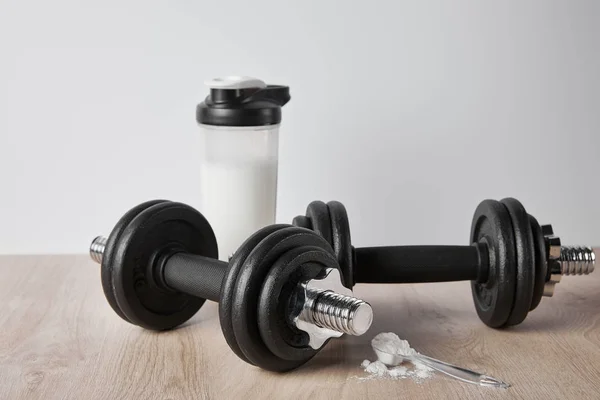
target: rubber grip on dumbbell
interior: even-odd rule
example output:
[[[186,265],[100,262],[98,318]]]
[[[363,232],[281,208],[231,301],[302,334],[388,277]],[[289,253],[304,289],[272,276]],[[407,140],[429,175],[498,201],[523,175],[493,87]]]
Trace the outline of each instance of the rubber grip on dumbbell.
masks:
[[[472,280],[480,279],[481,258],[478,246],[393,246],[389,247],[375,247],[355,248],[356,263],[355,270],[356,283],[415,283]]]
[[[227,263],[214,259],[192,254],[184,253],[176,253],[169,257],[164,265],[163,274],[164,280],[169,288],[194,296],[217,302],[219,301],[221,287],[227,268]]]

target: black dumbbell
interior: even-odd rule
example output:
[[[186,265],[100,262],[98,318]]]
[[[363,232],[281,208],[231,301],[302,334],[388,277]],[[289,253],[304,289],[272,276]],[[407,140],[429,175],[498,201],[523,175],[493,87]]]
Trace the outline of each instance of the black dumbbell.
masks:
[[[101,265],[102,286],[108,302],[117,314],[126,321],[145,328],[157,330],[171,329],[185,322],[195,314],[206,300],[219,301],[219,316],[223,333],[231,349],[244,361],[271,371],[286,371],[298,367],[313,357],[328,339],[344,334],[361,335],[367,331],[372,321],[372,307],[351,295],[351,291],[342,285],[337,261],[330,245],[321,237],[312,231],[288,225],[274,225],[263,228],[246,240],[228,263],[217,260],[217,243],[212,229],[202,214],[186,204],[157,200],[144,203],[130,210],[118,222],[108,238],[96,237],[90,248],[90,256]]]
[[[311,229],[323,236],[332,246],[338,258],[345,286],[352,288],[355,283],[408,283],[470,280],[475,306],[480,319],[487,325],[495,328],[516,325],[522,322],[530,311],[538,306],[543,296],[552,296],[555,284],[560,281],[561,275],[590,274],[594,270],[595,254],[590,247],[561,247],[559,238],[554,235],[550,225],[540,226],[535,218],[527,213],[520,202],[510,197],[500,201],[485,200],[478,205],[473,218],[469,246],[404,246],[356,248],[352,247],[347,212],[341,203],[333,201],[326,204],[319,201],[312,202],[308,207],[305,216],[298,216],[293,221],[294,225]]]

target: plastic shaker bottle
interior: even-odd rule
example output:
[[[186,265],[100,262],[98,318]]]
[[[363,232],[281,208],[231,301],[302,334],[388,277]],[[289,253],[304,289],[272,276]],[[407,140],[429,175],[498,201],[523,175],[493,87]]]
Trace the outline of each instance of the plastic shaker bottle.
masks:
[[[266,84],[260,80],[248,77],[217,78],[204,83],[210,88],[210,95],[197,106],[196,116],[201,128],[204,142],[201,170],[201,210],[213,227],[218,243],[220,259],[227,260],[248,237],[260,228],[275,222],[277,187],[278,155],[278,135],[281,118],[281,107],[290,100],[289,87]]]

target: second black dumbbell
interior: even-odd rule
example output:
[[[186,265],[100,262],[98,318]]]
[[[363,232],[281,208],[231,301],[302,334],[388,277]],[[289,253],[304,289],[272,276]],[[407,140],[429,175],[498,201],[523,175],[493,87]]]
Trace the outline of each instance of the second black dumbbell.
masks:
[[[298,216],[293,220],[294,225],[311,229],[323,236],[332,246],[340,264],[345,285],[350,288],[356,283],[408,283],[470,280],[475,306],[480,319],[489,326],[496,328],[520,324],[529,312],[538,306],[543,296],[552,296],[555,284],[559,282],[562,275],[574,275],[589,274],[594,270],[595,254],[590,247],[561,247],[560,239],[554,235],[550,225],[540,226],[535,218],[527,213],[520,202],[510,197],[500,201],[485,200],[478,205],[473,218],[469,246],[396,246],[356,248],[352,247],[347,211],[341,203],[334,201],[327,203],[316,201],[309,205],[305,216]]]

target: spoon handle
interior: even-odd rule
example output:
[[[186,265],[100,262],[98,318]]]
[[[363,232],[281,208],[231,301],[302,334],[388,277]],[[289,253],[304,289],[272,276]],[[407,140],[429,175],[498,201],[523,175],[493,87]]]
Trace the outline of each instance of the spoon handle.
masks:
[[[474,371],[463,368],[426,356],[420,354],[414,355],[416,356],[406,357],[411,361],[419,363],[450,376],[461,381],[482,386],[504,388],[508,388],[510,385],[502,381],[492,377],[478,373]]]

